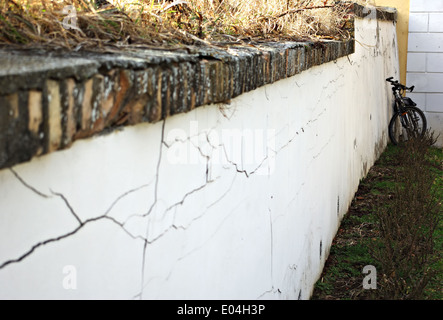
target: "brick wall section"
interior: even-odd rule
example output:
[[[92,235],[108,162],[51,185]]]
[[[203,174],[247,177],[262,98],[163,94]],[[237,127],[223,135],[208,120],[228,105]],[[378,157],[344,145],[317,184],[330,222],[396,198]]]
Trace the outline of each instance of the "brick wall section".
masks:
[[[178,113],[187,112],[201,105],[226,102],[235,97],[259,87],[292,76],[310,68],[353,53],[355,45],[353,39],[346,41],[296,42],[268,43],[249,45],[214,46],[202,48],[193,47],[175,51],[145,50],[102,54],[90,53],[62,53],[37,50],[23,50],[19,52],[1,49],[0,62],[6,68],[0,68],[0,169],[12,166],[40,155],[67,148],[76,140],[111,131],[116,127],[146,122],[156,122]],[[377,9],[377,18],[396,21],[396,11]],[[364,17],[370,12],[360,6],[354,5],[355,16]],[[24,60],[29,64],[29,68],[20,68]]]
[[[417,86],[413,94],[407,94],[422,108],[430,115],[434,113],[443,115],[443,0],[423,1],[425,0],[411,0],[410,7],[409,42],[408,51],[407,84]]]

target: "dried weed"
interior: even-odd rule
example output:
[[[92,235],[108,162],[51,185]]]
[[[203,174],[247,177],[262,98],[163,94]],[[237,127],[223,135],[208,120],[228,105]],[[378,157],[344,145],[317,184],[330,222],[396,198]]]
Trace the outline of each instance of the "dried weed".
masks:
[[[28,46],[44,45],[62,47],[73,50],[99,48],[109,46],[148,45],[156,47],[161,46],[175,46],[185,44],[204,44],[220,42],[235,42],[251,40],[310,40],[322,38],[341,39],[351,37],[344,26],[349,17],[349,6],[353,3],[330,0],[160,0],[66,0],[38,1],[34,0],[0,0],[0,44]],[[368,0],[356,0],[362,5],[373,4]],[[65,6],[73,6],[74,10],[69,11]]]

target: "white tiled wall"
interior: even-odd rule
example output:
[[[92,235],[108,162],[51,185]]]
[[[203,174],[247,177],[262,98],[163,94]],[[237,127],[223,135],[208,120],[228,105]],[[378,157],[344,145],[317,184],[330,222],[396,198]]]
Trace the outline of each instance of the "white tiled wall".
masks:
[[[411,13],[414,12],[443,12],[443,1],[439,0],[410,0],[410,9]]]
[[[416,88],[413,94],[408,94],[426,114],[429,125],[436,133],[443,135],[443,0],[410,0],[410,6],[408,51],[407,82],[408,86],[415,85]],[[439,146],[443,145],[443,137],[440,137]]]

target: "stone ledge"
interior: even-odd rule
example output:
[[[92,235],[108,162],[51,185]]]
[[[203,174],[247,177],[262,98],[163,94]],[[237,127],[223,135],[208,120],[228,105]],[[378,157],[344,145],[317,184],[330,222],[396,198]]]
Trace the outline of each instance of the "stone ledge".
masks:
[[[387,7],[381,7],[363,6],[358,4],[354,4],[354,6],[353,11],[355,16],[359,18],[369,18],[367,17],[375,18],[379,20],[391,21],[396,22],[398,17],[397,11],[395,8]]]
[[[156,122],[178,113],[187,112],[197,107],[213,103],[222,103],[261,86],[295,75],[314,66],[329,62],[354,53],[354,40],[341,41],[260,43],[255,44],[185,48],[173,51],[140,49],[122,52],[101,54],[93,53],[76,53],[48,52],[40,50],[22,50],[18,52],[5,48],[0,48],[0,73],[0,169],[12,166],[40,155],[67,148],[76,140],[111,131],[117,127],[145,122]],[[358,16],[359,9],[354,5],[354,10]]]

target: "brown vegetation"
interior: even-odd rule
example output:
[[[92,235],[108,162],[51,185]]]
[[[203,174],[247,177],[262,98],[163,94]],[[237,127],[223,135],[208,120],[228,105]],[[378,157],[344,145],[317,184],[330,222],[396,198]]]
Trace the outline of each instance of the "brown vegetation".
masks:
[[[342,39],[350,36],[343,27],[344,21],[349,18],[348,2],[329,0],[168,0],[109,0],[111,5],[103,6],[104,0],[58,0],[46,1],[24,0],[1,0],[0,9],[0,44],[27,46],[45,45],[72,49],[135,45],[170,46],[182,44],[202,44],[212,42],[237,42],[247,40],[279,40],[283,39],[300,40],[325,38]],[[356,0],[361,4],[368,4],[370,0]]]

